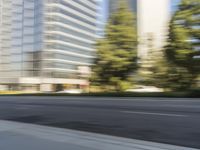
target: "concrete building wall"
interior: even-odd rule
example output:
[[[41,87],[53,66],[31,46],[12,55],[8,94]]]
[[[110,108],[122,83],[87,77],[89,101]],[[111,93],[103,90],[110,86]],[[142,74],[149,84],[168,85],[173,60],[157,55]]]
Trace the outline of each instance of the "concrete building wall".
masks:
[[[93,0],[82,0],[78,1],[74,0],[60,0],[60,2],[52,1],[48,1],[48,3],[45,3],[45,10],[44,17],[45,15],[44,26],[44,39],[43,60],[42,64],[43,70],[42,75],[46,77],[63,78],[72,78],[74,77],[79,78],[78,75],[80,70],[78,69],[82,66],[88,66],[88,67],[92,64],[95,57],[95,49],[94,47],[96,39],[98,11],[97,12],[98,5],[97,1]]]

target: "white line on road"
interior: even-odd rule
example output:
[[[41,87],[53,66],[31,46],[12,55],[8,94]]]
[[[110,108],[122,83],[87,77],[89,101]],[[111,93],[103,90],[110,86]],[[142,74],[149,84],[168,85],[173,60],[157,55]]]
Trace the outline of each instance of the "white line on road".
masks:
[[[154,115],[163,116],[176,117],[189,117],[186,115],[172,114],[161,113],[157,113],[145,112],[131,111],[120,111],[123,113],[135,114],[146,115]]]

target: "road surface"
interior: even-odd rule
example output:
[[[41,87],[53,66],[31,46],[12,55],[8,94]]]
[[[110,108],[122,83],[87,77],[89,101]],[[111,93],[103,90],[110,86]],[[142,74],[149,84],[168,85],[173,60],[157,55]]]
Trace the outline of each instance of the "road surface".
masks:
[[[29,96],[21,97],[14,97],[2,96],[0,99],[0,120],[8,120],[29,123],[51,126],[100,133],[117,136],[143,140],[163,143],[196,148],[200,148],[200,99],[195,99],[155,98],[112,98],[82,97],[33,97]]]

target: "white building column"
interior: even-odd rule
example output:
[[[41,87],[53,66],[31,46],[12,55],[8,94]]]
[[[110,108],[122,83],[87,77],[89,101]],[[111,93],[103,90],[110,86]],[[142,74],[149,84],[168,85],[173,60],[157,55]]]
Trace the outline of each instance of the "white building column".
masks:
[[[139,43],[138,50],[138,54],[139,58],[144,59],[148,57],[149,53],[149,45],[151,44],[155,51],[159,51],[162,49],[166,42],[166,38],[170,16],[170,0],[138,0],[137,5],[138,30]],[[148,42],[153,42],[151,43]]]

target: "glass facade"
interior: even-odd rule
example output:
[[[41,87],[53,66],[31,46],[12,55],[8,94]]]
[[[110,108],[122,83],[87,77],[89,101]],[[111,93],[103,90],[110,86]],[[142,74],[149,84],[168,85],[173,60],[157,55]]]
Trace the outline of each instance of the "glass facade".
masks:
[[[38,54],[42,51],[42,45],[43,41],[42,37],[43,31],[43,8],[42,1],[38,0],[17,0],[13,1],[5,0],[1,0],[2,7],[2,11],[1,15],[2,19],[1,28],[2,36],[1,43],[2,43],[0,51],[1,51],[1,78],[11,78],[31,76],[38,76],[39,74],[34,73],[35,71],[39,72],[40,68],[40,65],[35,65],[35,63],[38,63],[36,58]],[[35,69],[34,66],[38,66]]]
[[[94,46],[97,36],[96,37],[97,27],[98,9],[99,5],[97,0],[14,0],[0,0],[1,12],[1,38],[0,57],[0,78],[36,77],[61,78],[78,77],[79,70],[77,69],[81,66],[90,66],[92,63],[95,56],[95,51]]]

